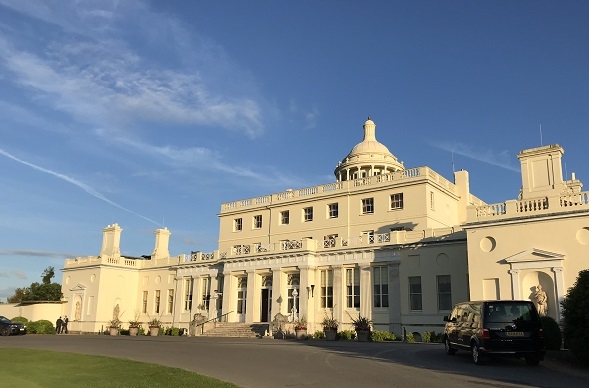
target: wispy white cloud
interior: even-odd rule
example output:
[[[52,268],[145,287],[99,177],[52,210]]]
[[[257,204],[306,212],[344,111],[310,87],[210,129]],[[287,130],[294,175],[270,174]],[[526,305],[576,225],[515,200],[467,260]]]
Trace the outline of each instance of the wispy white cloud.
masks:
[[[218,152],[202,147],[192,147],[184,148],[169,146],[155,146],[135,139],[109,132],[108,130],[101,129],[94,132],[99,136],[110,139],[110,141],[128,149],[131,148],[138,152],[158,158],[169,165],[186,168],[200,168],[208,171],[221,172],[232,175],[253,180],[259,184],[277,186],[292,186],[297,180],[277,173],[273,174],[266,172],[257,172],[250,168],[230,164],[223,162],[222,157]]]
[[[462,143],[457,143],[440,142],[436,143],[430,143],[431,146],[459,155],[475,160],[495,166],[508,170],[519,173],[520,169],[512,161],[513,157],[513,153],[507,150],[497,151],[482,147],[476,147]]]
[[[34,257],[52,257],[63,258],[76,256],[67,253],[50,251],[28,250],[0,250],[0,256],[11,256]]]
[[[319,116],[319,112],[317,108],[315,106],[313,109],[305,114],[305,129],[312,129],[316,127],[317,125],[317,121]]]
[[[111,205],[155,224],[158,225],[160,224],[146,217],[120,205],[109,199],[88,185],[64,174],[56,172],[52,170],[44,168],[21,159],[0,148],[0,155],[2,155],[17,162],[30,167],[38,171],[51,175],[67,182],[82,189],[89,194]]]
[[[303,124],[303,129],[314,129],[317,125],[317,121],[319,117],[319,111],[317,107],[313,107],[308,111],[305,112],[304,110],[300,108],[294,99],[289,100],[288,112],[291,114],[299,120],[300,120],[302,116]]]
[[[242,131],[252,138],[263,133],[263,99],[258,95],[257,86],[249,75],[232,63],[221,47],[206,39],[194,37],[197,33],[187,34],[180,23],[171,18],[156,16],[141,1],[117,2],[73,2],[64,8],[62,2],[43,2],[38,8],[17,2],[0,0],[7,6],[31,17],[56,25],[75,34],[44,43],[43,54],[34,54],[17,44],[18,39],[0,38],[0,67],[11,73],[15,84],[32,92],[55,109],[73,115],[79,122],[103,123],[108,122],[114,126],[145,121],[172,124],[195,125],[213,125],[233,131]],[[135,20],[137,32],[152,39],[144,44],[154,46],[141,52],[137,49],[131,50],[128,44],[128,20]],[[159,63],[160,59],[153,56],[153,52],[168,50],[175,46],[181,47],[184,52],[168,55],[165,69]],[[198,61],[189,65],[182,63],[184,57],[196,57]],[[166,40],[152,32],[164,31]]]
[[[11,271],[1,271],[0,274],[0,278],[11,279],[27,280],[28,278],[27,274],[23,271],[18,270],[15,270]],[[10,290],[13,291],[8,296],[12,295],[14,290]],[[1,292],[0,296],[2,296]]]

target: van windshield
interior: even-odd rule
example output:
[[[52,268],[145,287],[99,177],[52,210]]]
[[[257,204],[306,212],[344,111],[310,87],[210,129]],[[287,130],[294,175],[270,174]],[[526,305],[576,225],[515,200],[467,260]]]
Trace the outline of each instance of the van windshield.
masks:
[[[522,302],[511,302],[508,301],[504,302],[490,303],[487,305],[486,318],[486,322],[493,323],[512,322],[517,320],[524,321],[530,321],[536,319],[536,314],[532,307],[532,303]]]

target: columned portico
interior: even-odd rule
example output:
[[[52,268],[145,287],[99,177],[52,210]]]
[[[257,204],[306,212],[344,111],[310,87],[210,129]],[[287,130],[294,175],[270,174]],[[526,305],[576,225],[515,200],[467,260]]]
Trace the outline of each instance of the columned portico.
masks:
[[[512,299],[530,299],[534,302],[533,290],[536,286],[541,285],[543,289],[548,295],[548,315],[560,321],[560,303],[564,298],[566,294],[566,288],[563,275],[564,255],[556,253],[541,250],[534,248],[519,253],[509,257],[503,261],[511,266],[508,271],[511,277],[512,295]]]

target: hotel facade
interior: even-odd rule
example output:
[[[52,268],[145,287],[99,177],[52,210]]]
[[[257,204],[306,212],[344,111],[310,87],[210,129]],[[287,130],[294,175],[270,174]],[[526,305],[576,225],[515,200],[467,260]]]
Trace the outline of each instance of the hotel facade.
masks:
[[[307,318],[309,332],[322,329],[320,322],[326,315],[340,321],[340,330],[352,329],[351,320],[359,315],[371,318],[375,329],[393,332],[399,336],[405,330],[419,336],[425,331],[443,331],[443,315],[448,315],[455,302],[483,299],[533,299],[537,285],[541,285],[548,298],[547,315],[560,320],[560,302],[576,279],[578,272],[589,267],[589,193],[582,192],[580,180],[563,178],[561,162],[564,150],[556,144],[522,151],[518,155],[521,167],[522,185],[519,197],[499,204],[487,204],[470,193],[468,171],[457,171],[450,181],[428,167],[407,168],[375,137],[376,126],[370,118],[363,125],[364,137],[334,169],[335,182],[221,204],[218,250],[170,256],[168,245],[170,230],[155,230],[155,245],[152,255],[147,257],[122,256],[120,250],[122,228],[114,223],[103,230],[102,248],[98,255],[68,259],[62,270],[63,314],[70,316],[70,331],[99,332],[115,314],[125,323],[137,314],[142,322],[158,317],[168,326],[187,328],[196,314],[233,322],[256,323],[270,322],[276,314]]]

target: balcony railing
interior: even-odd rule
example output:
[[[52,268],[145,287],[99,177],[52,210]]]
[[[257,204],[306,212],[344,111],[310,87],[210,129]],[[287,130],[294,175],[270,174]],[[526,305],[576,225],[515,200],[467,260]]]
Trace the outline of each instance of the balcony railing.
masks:
[[[564,194],[555,196],[543,197],[521,200],[512,200],[501,203],[478,206],[472,206],[467,209],[467,223],[516,217],[535,215],[540,215],[585,209],[589,209],[589,192],[582,192],[573,194]]]

